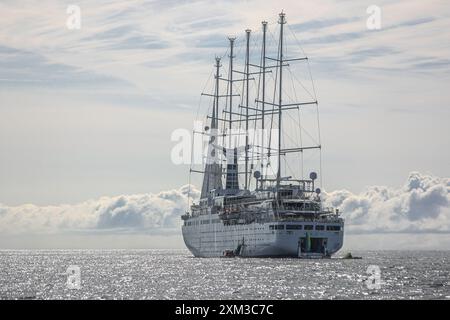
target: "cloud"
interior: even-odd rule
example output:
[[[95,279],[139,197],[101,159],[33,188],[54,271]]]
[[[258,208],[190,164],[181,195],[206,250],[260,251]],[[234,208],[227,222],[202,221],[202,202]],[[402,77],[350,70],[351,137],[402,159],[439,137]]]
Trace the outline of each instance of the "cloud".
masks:
[[[187,206],[189,189],[192,198],[197,198],[200,193],[194,188],[187,185],[178,189],[152,194],[122,195],[114,197],[105,197],[95,200],[91,200],[72,205],[67,204],[55,206],[39,206],[28,204],[13,207],[0,204],[0,231],[1,235],[13,234],[52,234],[84,232],[89,233],[146,233],[155,234],[179,232],[180,218]]]
[[[0,44],[0,67],[1,73],[0,80],[3,86],[13,83],[16,86],[33,86],[52,85],[53,89],[56,86],[64,86],[68,87],[81,86],[88,88],[95,85],[97,89],[102,87],[114,85],[120,85],[126,88],[130,86],[130,84],[118,78],[104,75],[94,72],[62,63],[57,63],[52,61],[37,53],[31,51],[15,49],[15,48],[4,46]]]
[[[346,221],[347,231],[351,233],[450,233],[450,178],[440,178],[430,175],[412,172],[403,186],[397,189],[381,186],[371,186],[358,195],[346,190],[338,190],[323,195],[326,205],[339,208]]]
[[[0,205],[0,234],[50,234],[83,232],[88,233],[131,234],[178,234],[181,223],[180,217],[187,208],[189,187],[187,185],[180,188],[153,194],[122,195],[114,197],[105,197],[72,205],[42,206],[27,204],[16,206]],[[367,187],[363,193],[355,194],[345,189],[323,194],[325,205],[339,208],[346,221],[346,231],[350,234],[397,233],[450,233],[450,179],[412,172],[403,186],[398,189],[380,186]],[[193,198],[198,198],[200,192],[192,186],[190,191]]]

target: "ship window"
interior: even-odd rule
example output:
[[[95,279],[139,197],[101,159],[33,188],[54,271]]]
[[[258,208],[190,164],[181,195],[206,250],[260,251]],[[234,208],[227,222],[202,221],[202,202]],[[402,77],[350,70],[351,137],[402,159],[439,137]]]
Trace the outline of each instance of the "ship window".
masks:
[[[330,226],[331,225],[327,226],[327,230],[330,231],[340,231],[341,229],[342,228],[338,225],[332,225]]]
[[[275,229],[278,230],[284,230],[284,225],[275,225]]]
[[[316,225],[315,229],[318,230],[324,230],[324,225]]]
[[[286,190],[284,191],[280,191],[280,196],[283,197],[288,197],[292,196],[292,190]]]
[[[274,225],[270,225],[269,228],[270,230],[274,230],[275,225],[274,227]]]
[[[313,227],[315,226],[311,225],[305,225],[304,228],[306,230],[313,230]]]
[[[286,225],[286,229],[289,230],[300,230],[302,229],[302,225]]]

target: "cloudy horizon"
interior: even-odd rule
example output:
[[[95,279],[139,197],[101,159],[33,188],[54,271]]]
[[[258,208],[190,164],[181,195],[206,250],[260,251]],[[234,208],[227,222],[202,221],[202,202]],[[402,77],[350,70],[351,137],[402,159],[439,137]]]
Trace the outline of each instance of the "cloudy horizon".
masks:
[[[146,194],[124,195],[94,199],[75,204],[67,204],[47,206],[38,206],[31,204],[12,206],[0,205],[0,232],[3,245],[0,249],[17,248],[122,248],[183,248],[181,233],[181,216],[188,207],[188,196],[195,200],[199,198],[199,191],[193,186],[184,185],[178,189]],[[425,249],[446,250],[450,248],[450,180],[412,171],[403,185],[396,188],[381,186],[369,186],[361,193],[355,194],[347,190],[337,190],[323,193],[324,205],[338,208],[346,222],[345,230],[346,238],[345,249]]]

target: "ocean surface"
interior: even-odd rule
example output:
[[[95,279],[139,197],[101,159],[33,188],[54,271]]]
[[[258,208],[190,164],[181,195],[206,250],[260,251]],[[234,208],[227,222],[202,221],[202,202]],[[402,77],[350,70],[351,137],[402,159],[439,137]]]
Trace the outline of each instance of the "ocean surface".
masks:
[[[352,252],[354,256],[361,256],[362,260],[349,260],[339,259],[339,255],[331,259],[315,260],[239,258],[195,258],[186,250],[0,250],[0,299],[450,299],[450,251],[388,251]],[[379,275],[366,272],[379,268]]]

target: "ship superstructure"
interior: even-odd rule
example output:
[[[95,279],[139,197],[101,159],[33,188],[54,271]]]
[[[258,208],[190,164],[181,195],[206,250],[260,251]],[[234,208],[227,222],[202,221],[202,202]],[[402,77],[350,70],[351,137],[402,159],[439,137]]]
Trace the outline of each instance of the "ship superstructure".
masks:
[[[214,82],[212,92],[202,94],[210,98],[209,112],[207,116],[208,124],[201,132],[195,132],[206,137],[208,142],[205,159],[200,171],[191,167],[190,174],[198,173],[203,175],[200,198],[183,217],[182,233],[186,246],[197,257],[241,256],[246,257],[297,257],[304,258],[329,257],[343,246],[344,222],[337,209],[323,208],[317,170],[309,172],[304,178],[304,155],[309,152],[321,151],[320,138],[317,144],[305,145],[301,138],[302,132],[300,110],[311,107],[316,111],[318,103],[315,94],[304,95],[305,100],[298,100],[293,81],[287,84],[287,74],[297,79],[290,68],[294,63],[308,63],[306,56],[290,57],[285,43],[286,15],[280,12],[277,24],[277,35],[268,32],[268,22],[262,22],[262,31],[256,44],[252,39],[250,30],[245,30],[245,38],[242,44],[243,62],[241,71],[236,68],[235,38],[229,38],[228,68],[223,67],[221,57],[216,57],[214,68]],[[290,134],[296,128],[301,133],[298,145]],[[299,123],[293,125],[285,121],[293,118],[292,113],[298,114]],[[269,48],[269,36],[276,41],[275,49]],[[300,168],[296,175],[290,166],[298,164]],[[257,54],[250,48],[260,46]],[[228,70],[226,78],[220,73]],[[251,61],[256,56],[261,58],[257,61]]]

